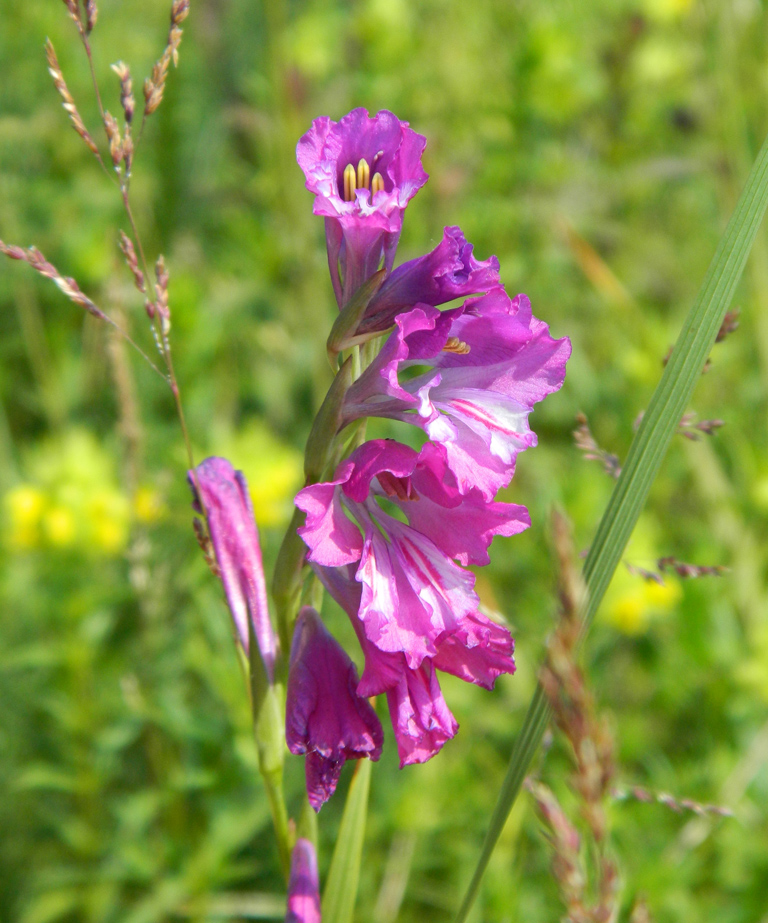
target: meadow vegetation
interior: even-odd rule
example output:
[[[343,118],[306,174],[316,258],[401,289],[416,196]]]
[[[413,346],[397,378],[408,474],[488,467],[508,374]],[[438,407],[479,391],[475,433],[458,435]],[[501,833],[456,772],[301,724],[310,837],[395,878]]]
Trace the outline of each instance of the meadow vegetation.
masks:
[[[432,178],[408,208],[397,261],[412,258],[440,240],[445,224],[460,224],[481,260],[496,253],[507,290],[529,295],[535,313],[574,344],[564,388],[531,415],[539,446],[522,454],[505,499],[529,506],[532,529],[494,542],[492,564],[477,576],[481,599],[513,626],[518,671],[490,693],[448,678],[443,685],[462,730],[435,760],[400,771],[391,737],[374,772],[357,918],[380,923],[447,920],[468,882],[557,611],[557,575],[549,515],[556,506],[572,521],[576,551],[587,549],[615,481],[573,436],[584,413],[593,440],[621,462],[768,127],[768,6],[759,0],[472,0],[193,0],[179,59],[137,154],[131,195],[148,250],[164,252],[170,275],[174,358],[196,457],[225,455],[248,476],[268,570],[274,562],[302,476],[302,452],[314,413],[331,380],[324,344],[336,307],[328,280],[323,229],[295,161],[295,143],[318,114],[338,118],[355,106],[391,109],[429,139],[423,163]],[[0,918],[27,923],[281,918],[284,889],[256,764],[249,708],[229,614],[194,539],[184,450],[171,398],[158,377],[109,330],[19,263],[2,263],[0,282]],[[642,897],[656,922],[768,922],[768,236],[761,231],[737,294],[738,326],[716,346],[694,396],[687,431],[677,435],[585,647],[584,672],[614,737],[617,790],[609,801],[610,848],[622,881],[622,920]],[[120,199],[66,119],[46,69],[43,43],[49,35],[86,125],[98,123],[86,62],[62,3],[0,1],[0,238],[40,249],[151,351],[144,310],[119,255]],[[474,920],[540,922],[559,918],[561,907],[540,822],[527,794],[516,805],[488,870]],[[127,60],[138,83],[150,71],[167,34],[168,3],[103,0],[93,40],[97,76],[113,112],[119,109],[119,82],[109,65]],[[532,768],[575,814],[567,745],[555,734]],[[320,866],[326,870],[349,781],[348,766],[336,797],[323,808]],[[287,789],[298,806],[304,779],[299,759],[287,760]],[[338,636],[351,642],[351,629],[330,601],[323,611]],[[657,562],[668,558],[717,571],[693,576]],[[693,810],[686,802],[727,807],[734,816]],[[376,421],[370,435],[393,435],[392,424]]]

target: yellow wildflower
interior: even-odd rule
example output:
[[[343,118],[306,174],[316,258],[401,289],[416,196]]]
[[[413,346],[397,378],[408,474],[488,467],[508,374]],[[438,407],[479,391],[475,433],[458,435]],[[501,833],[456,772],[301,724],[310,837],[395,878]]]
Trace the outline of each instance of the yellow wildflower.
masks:
[[[46,498],[42,491],[30,484],[20,484],[8,491],[3,498],[7,514],[8,530],[8,540],[11,547],[20,550],[30,549],[36,547],[40,541],[39,527],[41,518],[46,505]]]
[[[72,511],[64,506],[54,506],[45,513],[42,523],[46,539],[54,546],[63,548],[72,545],[77,535],[77,527]]]
[[[163,519],[167,512],[167,509],[160,492],[153,488],[148,486],[142,486],[137,489],[133,499],[133,505],[134,513],[138,521],[147,524],[151,524]]]

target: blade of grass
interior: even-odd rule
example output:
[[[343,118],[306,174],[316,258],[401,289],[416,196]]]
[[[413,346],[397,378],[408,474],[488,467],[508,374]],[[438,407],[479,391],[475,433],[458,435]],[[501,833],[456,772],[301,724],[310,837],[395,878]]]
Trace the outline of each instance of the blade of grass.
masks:
[[[583,613],[582,637],[586,634],[640,514],[681,416],[684,412],[733,296],[768,203],[768,137],[753,166],[735,210],[720,241],[695,302],[690,310],[671,356],[631,445],[624,467],[601,520],[584,565],[584,576],[587,592]],[[549,705],[539,684],[535,691],[514,749],[473,876],[455,920],[464,923],[478,893],[481,880],[550,717]]]
[[[328,923],[351,923],[357,894],[359,874],[362,856],[371,770],[371,761],[363,758],[358,763],[348,794],[322,902],[322,919]]]

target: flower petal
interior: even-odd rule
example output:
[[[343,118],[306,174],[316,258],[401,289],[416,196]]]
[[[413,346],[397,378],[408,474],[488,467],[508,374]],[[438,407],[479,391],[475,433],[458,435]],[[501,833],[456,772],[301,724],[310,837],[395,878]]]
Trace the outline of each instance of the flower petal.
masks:
[[[416,670],[407,669],[397,687],[386,692],[398,747],[401,768],[409,764],[425,762],[438,753],[445,743],[456,734],[459,726],[445,703],[433,665],[428,659]]]
[[[432,661],[436,668],[488,689],[492,689],[496,679],[502,673],[510,674],[515,672],[514,651],[514,642],[508,630],[477,611],[463,618],[461,627],[457,631],[438,642],[438,653]]]
[[[493,255],[486,261],[477,261],[472,254],[473,246],[467,242],[459,227],[445,227],[442,241],[434,250],[422,257],[406,262],[393,271],[368,307],[359,328],[359,333],[368,333],[386,329],[391,326],[397,315],[420,303],[436,306],[464,296],[487,291],[499,283],[499,262]]]
[[[345,483],[353,468],[351,461],[341,465],[335,480],[308,486],[299,491],[295,499],[296,506],[307,513],[306,523],[296,531],[310,548],[309,560],[327,566],[338,566],[359,560],[363,546],[363,539],[357,526],[345,515],[341,500],[341,489],[338,485]]]
[[[310,607],[303,607],[297,620],[292,647],[287,692],[286,717],[286,742],[291,753],[307,753],[306,771],[308,796],[313,807],[318,810],[334,791],[344,760],[367,756],[376,761],[380,757],[383,738],[380,722],[367,700],[356,693],[358,678],[356,668],[344,650],[325,628],[317,614]]]

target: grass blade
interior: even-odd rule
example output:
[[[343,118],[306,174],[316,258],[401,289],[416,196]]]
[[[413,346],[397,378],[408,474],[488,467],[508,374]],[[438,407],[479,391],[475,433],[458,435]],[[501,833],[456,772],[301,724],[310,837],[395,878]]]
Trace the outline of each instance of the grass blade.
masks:
[[[748,178],[744,189],[716,251],[696,300],[689,313],[671,356],[631,445],[626,462],[599,525],[584,566],[587,599],[583,613],[583,635],[588,630],[642,509],[680,419],[685,410],[737,286],[768,203],[768,143],[766,139]],[[537,686],[515,746],[472,879],[455,920],[464,923],[478,893],[481,880],[550,717],[550,708],[541,688]]]
[[[322,902],[322,917],[325,923],[351,923],[356,899],[364,838],[371,770],[371,761],[362,758],[358,763],[348,794]]]

